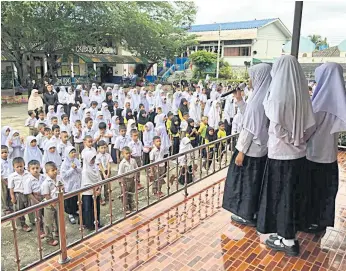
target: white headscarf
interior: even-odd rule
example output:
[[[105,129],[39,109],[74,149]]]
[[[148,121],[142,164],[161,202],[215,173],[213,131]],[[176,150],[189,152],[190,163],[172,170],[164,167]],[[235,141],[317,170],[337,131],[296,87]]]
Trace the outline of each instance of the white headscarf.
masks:
[[[80,120],[82,120],[84,115],[84,111],[86,110],[87,106],[83,103],[81,104],[80,105],[80,106],[78,110]]]
[[[71,125],[74,125],[75,121],[79,120],[80,118],[79,112],[78,112],[77,107],[73,106],[72,105],[70,115],[70,119]],[[76,111],[77,109],[77,112],[74,111]]]
[[[225,100],[224,117],[225,121],[226,119],[229,125],[231,123],[231,119],[233,119],[235,114],[235,106],[234,99],[232,95],[228,95]]]
[[[213,102],[210,98],[209,100],[207,100],[204,110],[204,116],[208,116],[209,112],[211,108],[211,106]]]
[[[6,131],[9,130],[9,134],[10,134],[12,129],[11,128],[10,126],[4,126],[3,128],[2,126],[1,133],[1,145],[6,145],[6,141],[8,137],[6,134]]]
[[[151,107],[155,107],[155,100],[154,96],[151,96],[149,95],[153,93],[149,91],[146,95],[146,97],[148,104],[148,109]]]
[[[41,97],[40,97],[37,89],[33,89],[31,93],[30,97],[28,101],[28,110],[32,110],[39,109],[37,108],[43,107],[43,102]]]
[[[346,130],[346,93],[344,80],[343,75],[343,69],[341,65],[336,63],[326,63],[316,68],[315,75],[317,85],[313,94],[312,99],[312,105],[314,113],[321,112],[326,112],[334,116],[335,116],[334,122],[332,128],[330,132],[331,134],[344,131]]]
[[[157,114],[154,119],[154,124],[155,122],[156,127],[163,126],[165,126],[164,117],[165,119],[165,114],[163,113],[159,114]]]
[[[146,97],[146,92],[143,86],[140,91],[140,103],[144,105],[145,111],[148,112],[149,110],[149,103]]]
[[[173,98],[172,107],[173,114],[177,115],[178,114],[178,110],[181,102],[182,97],[182,93],[179,89],[179,91],[177,91],[173,94]]]
[[[101,181],[99,170],[96,164],[97,163],[91,164],[92,159],[97,156],[97,154],[95,150],[89,150],[84,153],[83,157],[83,161],[82,180],[81,187],[86,187],[94,184],[100,181]],[[92,192],[88,191],[90,193],[85,193],[88,194],[92,194]]]
[[[40,149],[39,149],[37,145],[34,147],[33,147],[30,145],[33,140],[35,140],[37,139],[33,136],[28,136],[27,139],[26,143],[26,147],[24,151],[24,159],[26,168],[28,169],[28,163],[33,160],[37,160],[40,164],[42,161],[42,153]]]
[[[268,93],[264,100],[264,107],[266,115],[270,121],[280,125],[284,129],[288,131],[291,137],[291,142],[294,146],[298,146],[304,142],[304,132],[315,124],[314,114],[313,114],[311,101],[309,96],[307,80],[305,78],[303,70],[295,57],[288,55],[286,55],[279,58],[274,64],[271,71],[272,81]]]
[[[96,85],[97,84],[93,83],[89,93],[89,97],[92,98],[94,96],[97,89]]]
[[[252,66],[249,70],[249,75],[252,82],[253,88],[253,93],[248,101],[248,103],[244,114],[243,121],[243,129],[245,129],[254,135],[254,139],[258,139],[261,144],[266,144],[268,139],[267,122],[267,118],[264,111],[263,102],[269,88],[271,81],[271,74],[270,76],[271,67],[269,64],[262,63]]]
[[[61,116],[66,113],[64,111],[64,106],[62,105],[58,105],[57,107],[57,111],[56,116],[58,119],[59,124],[61,121]]]
[[[64,104],[68,104],[69,98],[69,96],[67,92],[66,93],[66,89],[63,85],[62,87],[61,85],[60,90],[58,94],[58,97],[59,103]]]
[[[82,90],[81,93],[82,102],[89,107],[90,105],[90,99],[88,95],[87,96],[87,92],[86,90]]]
[[[119,85],[115,84],[113,87],[112,92],[111,90],[112,94],[113,101],[116,101],[117,99],[119,87]]]
[[[131,108],[133,111],[137,111],[139,110],[139,106],[141,99],[140,95],[137,93],[137,89],[134,89],[132,93],[131,94]]]
[[[179,154],[186,152],[193,149],[190,139],[188,137],[184,137],[181,141],[179,147]],[[187,159],[190,164],[191,160],[193,154],[192,153],[188,153],[190,154],[183,155],[178,158],[179,165],[181,166],[186,165],[187,161],[186,161]]]
[[[156,87],[156,88],[154,92],[155,105],[156,107],[161,105],[162,101],[161,100],[161,93],[163,93],[162,86],[163,85],[159,84]]]
[[[54,162],[59,169],[62,163],[62,160],[60,156],[57,151],[57,147],[56,142],[49,140],[45,145],[45,149],[42,160],[42,166],[44,167],[47,162]],[[55,151],[56,152],[52,153],[48,150],[53,147],[55,147]]]
[[[125,100],[125,95],[124,91],[122,87],[120,87],[118,91],[118,102],[119,108],[124,108]]]
[[[164,154],[169,154],[170,142],[169,135],[168,137],[167,131],[165,126],[160,126],[155,128],[156,135],[160,137],[161,139],[161,147]]]
[[[47,120],[50,121],[51,121],[51,118],[57,115],[56,114],[54,111],[54,107],[55,106],[51,105],[49,106],[48,107]]]
[[[108,104],[104,102],[103,104],[102,102],[102,106],[101,111],[103,113],[103,117],[108,125],[111,121],[111,114],[108,108]]]
[[[216,130],[217,128],[218,130],[220,119],[220,105],[218,101],[213,101],[211,108],[208,114],[208,125]],[[218,105],[219,107],[216,106]]]
[[[201,106],[199,100],[198,103],[197,100],[198,100],[196,96],[195,98],[194,95],[191,100],[189,111],[189,116],[194,120],[195,126],[199,126],[199,124],[201,121]],[[195,103],[197,102],[197,104]]]
[[[144,130],[143,135],[143,140],[144,144],[146,142],[151,142],[151,144],[152,146],[153,138],[155,135],[154,130],[154,126],[152,122],[148,122],[144,125],[148,128],[148,130]],[[145,147],[150,147],[148,146],[147,146]]]
[[[136,123],[134,119],[129,119],[131,120],[128,120],[127,126],[127,130],[126,134],[127,136],[131,136],[131,131],[132,129],[136,129],[137,130],[136,126],[135,128],[131,127],[132,125]]]

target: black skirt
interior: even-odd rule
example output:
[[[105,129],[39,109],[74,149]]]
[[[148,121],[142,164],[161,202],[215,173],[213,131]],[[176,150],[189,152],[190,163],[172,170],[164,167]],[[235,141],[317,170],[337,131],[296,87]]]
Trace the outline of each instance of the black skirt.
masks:
[[[257,213],[258,209],[259,199],[262,184],[262,180],[267,157],[266,155],[259,158],[250,157],[245,155],[242,168],[235,164],[235,160],[239,152],[238,150],[235,150],[230,163],[225,184],[222,207],[230,212],[247,220],[252,220]]]
[[[147,165],[150,164],[150,157],[149,153],[147,153],[143,152],[143,165]]]
[[[308,173],[307,184],[308,182],[307,188],[306,195],[308,195],[308,202],[306,208],[307,221],[308,225],[315,224],[322,228],[326,228],[327,226],[334,227],[335,211],[335,199],[338,191],[339,181],[338,163],[336,161],[332,163],[318,163],[307,160],[307,169]]]
[[[83,224],[86,228],[91,229],[95,229],[95,225],[94,223],[95,219],[94,212],[94,205],[93,196],[91,195],[83,195],[82,198],[82,205],[83,209],[82,210],[83,220]],[[100,196],[97,196],[96,200],[97,208],[97,220],[100,221]],[[97,224],[100,225],[100,222]]]
[[[257,230],[261,233],[276,233],[282,237],[288,239],[294,239],[297,231],[302,229],[306,223],[304,208],[302,208],[306,203],[304,192],[306,189],[306,181],[307,173],[306,166],[307,162],[305,157],[293,160],[281,160],[267,159],[264,173],[257,220]]]
[[[74,196],[74,197],[69,198],[65,200],[64,205],[64,209],[66,213],[72,215],[76,215],[76,214],[78,210],[78,203],[77,205],[78,200],[78,196]]]

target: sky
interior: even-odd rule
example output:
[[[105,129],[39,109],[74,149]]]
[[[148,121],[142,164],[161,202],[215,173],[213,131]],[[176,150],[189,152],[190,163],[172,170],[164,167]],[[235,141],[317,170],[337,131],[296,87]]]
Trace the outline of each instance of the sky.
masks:
[[[253,20],[256,19],[280,18],[292,34],[294,13],[294,1],[252,0],[195,0],[198,10],[195,24],[223,23],[227,22]],[[327,38],[327,40],[331,46],[337,45],[342,41],[346,39],[346,1],[304,1],[303,8],[303,14],[301,36],[307,36],[311,34],[317,34]]]

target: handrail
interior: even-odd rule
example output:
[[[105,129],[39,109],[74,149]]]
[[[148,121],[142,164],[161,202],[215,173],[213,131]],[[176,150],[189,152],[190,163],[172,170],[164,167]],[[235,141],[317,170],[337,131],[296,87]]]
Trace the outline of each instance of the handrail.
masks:
[[[175,69],[175,65],[174,64],[162,75],[162,79],[165,79],[169,77],[172,71],[172,73],[173,73]]]
[[[1,218],[1,224],[10,222],[13,234],[13,243],[15,250],[17,269],[26,269],[35,265],[41,261],[60,253],[59,263],[64,263],[69,261],[67,249],[73,245],[75,245],[125,219],[179,192],[183,191],[186,198],[188,197],[188,187],[193,185],[214,173],[228,166],[229,159],[228,154],[233,151],[235,141],[239,135],[236,134],[199,146],[188,151],[170,156],[164,159],[114,177],[101,181],[96,184],[85,187],[69,193],[64,193],[63,189],[64,185],[60,181],[57,186],[58,190],[58,198],[49,200],[16,212],[12,213]],[[79,228],[80,236],[77,240],[69,243],[67,242],[64,207],[65,200],[78,195],[78,205],[79,221],[83,221],[82,202],[82,193],[92,190],[92,199],[94,203],[94,218],[95,230],[91,233],[85,233],[83,227]],[[16,219],[30,213],[34,213],[37,221],[36,235],[40,256],[38,261],[33,262],[22,268],[18,247],[17,228],[15,222]],[[41,220],[40,213],[41,209],[49,205],[57,205],[60,246],[60,248],[48,255],[43,255],[43,251],[40,234],[39,224]],[[119,182],[121,188],[119,192],[123,207],[119,217],[118,211],[113,211],[112,204],[116,204],[109,200],[109,214],[107,210],[107,218],[103,217],[98,217],[96,206],[97,192],[97,188],[108,184],[108,190],[111,200],[112,196],[112,183]],[[126,176],[140,176],[141,172],[145,174],[146,178],[142,177],[142,181],[146,182],[146,189],[139,190],[136,180],[134,192],[125,190]],[[159,192],[165,187],[161,186],[166,183],[167,196],[155,195],[151,195],[149,190],[154,188],[153,182],[160,187]],[[128,214],[125,209],[127,205],[129,195],[132,195],[134,208],[132,213]],[[206,171],[202,170],[203,161],[201,158],[203,152],[207,152],[214,151],[214,156],[203,158],[206,162],[204,166]],[[104,222],[109,221],[101,230],[98,226],[101,219]],[[165,163],[165,173],[160,173],[160,168]],[[194,179],[188,182],[188,174]],[[183,157],[184,163],[179,159]],[[176,180],[171,183],[172,178]],[[223,167],[222,160],[225,160]],[[113,195],[118,194],[113,191]]]

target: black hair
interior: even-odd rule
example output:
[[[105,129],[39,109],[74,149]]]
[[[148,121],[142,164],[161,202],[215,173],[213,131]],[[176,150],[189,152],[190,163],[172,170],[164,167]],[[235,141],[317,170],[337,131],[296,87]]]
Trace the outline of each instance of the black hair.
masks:
[[[75,124],[80,123],[82,123],[81,120],[77,120],[76,119]]]
[[[51,169],[57,169],[57,167],[55,163],[51,161],[50,161],[45,164],[45,168],[46,172]]]
[[[36,165],[40,166],[40,162],[36,160],[31,160],[28,164],[28,168],[30,168],[32,166],[36,166]]]
[[[85,117],[85,123],[86,125],[89,121],[93,121],[93,119],[91,117],[87,117],[86,119]]]
[[[15,157],[12,162],[13,167],[16,163],[17,164],[21,163],[25,164],[25,162],[23,158],[21,157]]]
[[[62,121],[65,117],[69,118],[67,114],[63,114],[61,115],[61,119]]]
[[[104,140],[100,140],[97,145],[99,147],[103,146],[107,146],[108,145]]]
[[[96,105],[97,107],[98,103],[96,101],[92,101],[91,103],[91,107],[92,105]]]
[[[5,145],[1,145],[1,150],[8,150],[8,147]]]
[[[138,134],[138,130],[136,129],[132,129],[130,132],[132,137],[133,134]]]
[[[144,107],[144,106],[141,102],[139,105],[139,108]]]
[[[126,126],[125,125],[121,125],[119,128],[119,132],[121,130],[127,130]]]
[[[222,121],[221,120],[218,124],[219,126],[224,125],[226,124]]]
[[[170,110],[167,114],[167,117],[173,116],[174,115]]]
[[[47,132],[47,131],[51,131],[51,128],[47,127],[45,127],[44,131]]]
[[[106,123],[102,122],[100,124],[99,122],[98,128],[101,129],[106,129],[107,126]]]
[[[38,111],[38,114],[44,114],[44,112],[45,111],[42,110]]]
[[[59,119],[55,116],[53,116],[52,118],[51,116],[51,121],[56,119],[57,120]]]
[[[28,113],[29,117],[30,116],[35,112],[33,110],[29,110]]]
[[[45,128],[47,125],[44,123],[39,123],[37,128],[38,128],[39,131],[43,126]]]
[[[53,133],[56,129],[60,129],[59,125],[53,125],[52,128]]]
[[[188,112],[184,112],[183,115],[184,116],[189,115],[189,113]]]
[[[67,131],[61,131],[60,135],[61,134],[66,134],[64,133],[68,134]]]
[[[158,139],[162,139],[158,136],[154,136],[153,138],[153,142],[154,141]]]
[[[89,135],[86,135],[83,140],[86,141],[88,139],[93,139],[93,137]]]
[[[132,153],[131,152],[131,151],[130,147],[126,146],[124,146],[121,151],[124,152],[124,151]]]

